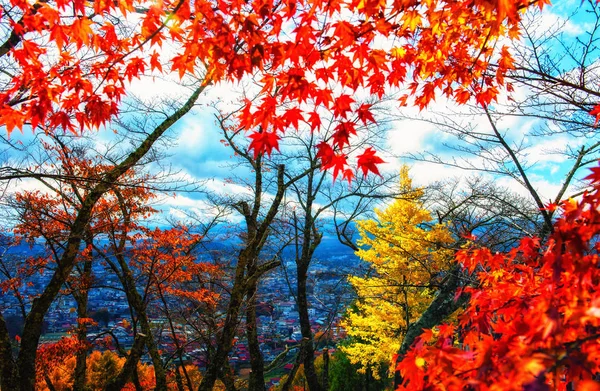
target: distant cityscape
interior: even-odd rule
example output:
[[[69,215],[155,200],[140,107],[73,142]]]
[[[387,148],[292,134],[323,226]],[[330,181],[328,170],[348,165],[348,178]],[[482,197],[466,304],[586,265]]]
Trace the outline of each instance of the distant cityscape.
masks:
[[[334,352],[336,342],[345,337],[345,332],[339,323],[345,309],[354,297],[345,277],[358,271],[360,262],[352,250],[331,239],[324,240],[311,264],[308,277],[309,312],[318,355],[324,347]],[[295,263],[290,259],[283,259],[281,266],[264,276],[260,282],[257,303],[258,332],[261,351],[267,364],[276,359],[280,364],[275,374],[284,374],[292,368],[298,343],[301,339],[298,310],[294,294],[296,288]],[[101,262],[94,262],[93,267],[94,280],[102,283],[89,291],[88,312],[96,323],[88,328],[88,339],[95,349],[115,349],[114,344],[104,342],[110,339],[117,339],[121,348],[129,349],[133,343],[132,315],[125,295],[116,276]],[[40,343],[55,342],[77,327],[77,303],[71,295],[64,294],[59,296],[44,319],[44,331]],[[197,329],[175,319],[173,327],[180,346],[184,347],[180,357],[187,364],[197,365],[201,370],[205,367],[206,346],[197,336]],[[149,308],[148,315],[158,337],[163,358],[174,357],[177,349],[173,337],[173,331],[168,326],[169,319],[158,309]],[[242,322],[229,359],[229,363],[234,372],[243,378],[250,369],[250,358]],[[4,294],[1,309],[11,333],[18,334],[23,321],[19,299],[12,294]],[[50,281],[52,271],[47,269],[42,273],[33,275],[20,292],[23,297],[32,297]],[[10,256],[21,258],[30,257],[44,249],[39,244],[31,248],[25,244],[10,249]],[[280,376],[271,376],[269,385],[277,385]],[[143,357],[142,361],[150,362],[149,357]]]

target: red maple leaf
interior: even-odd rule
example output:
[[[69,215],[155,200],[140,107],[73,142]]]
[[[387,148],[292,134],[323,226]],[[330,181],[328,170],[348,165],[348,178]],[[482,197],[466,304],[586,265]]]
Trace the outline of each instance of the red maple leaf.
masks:
[[[583,179],[594,183],[600,183],[600,166],[596,167],[594,167],[590,168],[591,174],[590,174]]]
[[[330,167],[333,168],[333,177],[334,181],[341,172],[344,178],[347,178],[347,172],[348,170],[347,155],[339,153],[341,154],[335,154],[333,155],[330,163]]]
[[[347,113],[351,111],[351,104],[354,103],[354,99],[349,95],[343,94],[335,100],[334,113],[335,116],[345,118],[347,117]]]
[[[282,118],[286,126],[294,126],[298,131],[299,125],[299,121],[304,119],[302,114],[302,110],[296,107],[295,107],[288,110],[284,113]]]
[[[265,152],[270,156],[273,148],[279,151],[278,141],[280,138],[275,132],[259,131],[261,132],[256,132],[249,135],[252,140],[249,146],[249,150],[253,150],[255,159],[261,154]]]
[[[321,167],[323,171],[329,168],[334,152],[333,148],[329,144],[325,142],[321,142],[316,146],[317,150],[316,158],[321,160]]]
[[[343,171],[342,178],[347,180],[349,185],[350,185],[354,177],[354,173],[352,169],[348,168]]]
[[[349,139],[351,135],[356,135],[357,133],[354,123],[345,121],[340,123],[335,129],[335,132],[332,137],[333,139],[333,143],[341,148],[345,145],[350,145]]]
[[[358,159],[357,163],[359,168],[362,169],[364,175],[366,176],[369,171],[381,176],[378,169],[377,164],[385,163],[385,161],[376,155],[375,149],[368,147],[363,153],[357,157]]]
[[[311,127],[311,131],[315,131],[315,130],[320,128],[322,122],[321,121],[320,115],[315,111],[314,111],[309,114],[309,118],[308,123],[309,123]]]
[[[327,170],[333,168],[333,174],[334,182],[340,173],[350,184],[354,176],[352,169],[348,168],[347,157],[344,153],[336,153],[332,147],[327,142],[322,142],[317,145],[317,153],[316,158],[321,160],[321,170]]]
[[[376,122],[374,117],[370,110],[372,106],[371,104],[361,104],[361,105],[357,110],[356,114],[357,112],[358,119],[362,121],[366,126],[368,122],[369,121],[374,123]]]

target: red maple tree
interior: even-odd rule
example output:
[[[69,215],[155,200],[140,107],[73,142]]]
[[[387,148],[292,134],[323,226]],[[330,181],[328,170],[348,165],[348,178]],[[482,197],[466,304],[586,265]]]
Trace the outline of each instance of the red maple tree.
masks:
[[[477,279],[477,286],[464,288],[462,294],[470,295],[469,303],[456,324],[446,324],[425,331],[398,366],[404,382],[398,389],[415,390],[462,390],[466,389],[489,390],[600,390],[598,375],[600,370],[600,273],[598,252],[600,245],[600,167],[596,167],[589,177],[593,189],[585,192],[579,201],[569,200],[560,205],[562,215],[554,225],[554,231],[545,244],[534,238],[524,238],[519,246],[508,253],[493,253],[484,248],[459,251],[455,260]]]

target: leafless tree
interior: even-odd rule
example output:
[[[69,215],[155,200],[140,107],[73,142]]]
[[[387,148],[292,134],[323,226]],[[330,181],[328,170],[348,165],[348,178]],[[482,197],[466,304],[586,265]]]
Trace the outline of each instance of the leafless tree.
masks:
[[[523,39],[513,43],[514,68],[506,80],[508,90],[515,90],[506,97],[486,107],[472,107],[468,112],[462,111],[427,114],[422,120],[430,123],[449,136],[441,145],[447,150],[440,152],[414,152],[407,155],[412,159],[450,166],[481,173],[489,177],[508,177],[523,187],[536,206],[543,221],[540,231],[527,233],[544,236],[552,230],[554,208],[546,208],[548,203],[556,204],[581,190],[582,183],[578,179],[583,169],[597,161],[600,156],[600,145],[594,118],[589,113],[600,99],[600,69],[598,40],[600,36],[600,9],[594,1],[586,1],[570,18],[560,19],[547,12],[531,10],[522,21]],[[551,174],[552,182],[558,184],[556,191],[546,199],[534,182],[541,174],[538,169],[545,159],[556,162],[557,174]],[[489,69],[494,72],[496,64]]]

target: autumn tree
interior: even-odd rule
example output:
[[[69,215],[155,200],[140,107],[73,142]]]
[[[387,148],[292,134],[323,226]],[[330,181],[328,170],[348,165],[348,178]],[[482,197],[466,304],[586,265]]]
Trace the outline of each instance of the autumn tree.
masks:
[[[151,324],[152,308],[157,305],[166,306],[167,301],[173,298],[198,302],[212,302],[216,298],[212,291],[202,287],[201,282],[214,271],[212,266],[198,260],[193,250],[200,239],[199,235],[190,234],[183,226],[169,229],[149,229],[139,225],[132,218],[132,210],[121,203],[123,218],[123,229],[115,229],[108,235],[108,244],[104,247],[96,245],[97,250],[101,255],[102,259],[119,279],[131,310],[133,331],[135,339],[142,339],[144,343],[136,346],[129,354],[141,355],[145,345],[152,360],[152,366],[156,380],[156,389],[167,389],[167,368],[160,351],[159,343],[161,332],[154,329]],[[168,326],[173,332],[174,328],[171,318],[167,318]],[[126,381],[133,373],[123,374],[121,382]],[[126,246],[132,246],[129,251]]]
[[[597,38],[597,5],[591,1],[572,14],[573,20],[584,18],[590,23],[582,38],[569,36],[570,19],[565,19],[549,25],[544,24],[544,19],[552,16],[536,11],[525,13],[523,23],[524,41],[511,43],[511,50],[514,54],[514,69],[507,74],[506,80],[509,87],[518,92],[496,100],[493,105],[481,107],[474,106],[469,110],[459,109],[424,116],[426,121],[449,135],[442,144],[448,149],[439,155],[431,151],[409,154],[416,159],[474,171],[483,175],[475,181],[483,183],[508,179],[522,187],[530,200],[507,197],[500,192],[492,191],[497,185],[484,189],[478,197],[467,196],[476,201],[471,210],[483,210],[476,204],[486,204],[485,210],[505,210],[506,215],[503,220],[493,219],[503,227],[505,238],[495,237],[493,242],[486,242],[493,230],[479,231],[482,244],[496,250],[507,251],[518,244],[521,237],[538,235],[542,238],[551,232],[556,209],[546,207],[547,199],[552,204],[557,204],[566,197],[579,191],[578,173],[597,159],[598,145],[595,139],[594,118],[588,114],[596,103],[597,92],[595,60],[597,56],[594,42]],[[544,154],[554,161],[558,156],[564,162],[557,167],[561,180],[553,194],[545,194],[534,181],[538,178],[536,160]],[[399,351],[398,360],[402,358],[412,342],[408,340]],[[469,193],[469,184],[458,192]],[[504,248],[496,247],[499,239],[504,242]],[[448,300],[455,293],[448,289]],[[435,325],[430,322],[425,322],[428,329]],[[477,230],[466,233],[479,236]]]
[[[218,306],[223,300],[224,287],[227,271],[225,265],[207,260],[205,256],[209,251],[206,245],[210,240],[211,231],[218,225],[222,216],[219,212],[209,218],[187,215],[196,219],[196,224],[181,226],[171,230],[152,230],[142,242],[141,246],[137,245],[132,255],[136,258],[136,269],[140,278],[145,281],[146,302],[155,303],[153,312],[160,313],[166,321],[159,329],[163,339],[170,340],[168,352],[162,354],[164,364],[180,390],[186,389],[193,391],[200,382],[197,368],[185,364],[185,355],[189,353],[189,346],[199,339],[208,348],[213,342],[212,337],[216,333],[218,318]],[[187,332],[188,328],[195,331],[193,335]]]
[[[143,332],[135,333],[136,341],[122,372],[112,380],[123,385],[132,377],[145,345],[153,359],[157,389],[166,390],[166,374],[146,309],[150,302],[161,299],[168,295],[194,298],[199,301],[211,301],[213,296],[205,289],[186,286],[193,278],[201,279],[213,270],[197,260],[192,250],[201,238],[181,228],[168,230],[150,230],[141,223],[155,211],[147,204],[155,195],[151,188],[155,179],[132,171],[122,179],[126,182],[114,187],[96,204],[91,220],[85,230],[85,248],[80,251],[72,272],[65,281],[63,292],[72,295],[77,303],[77,338],[82,346],[74,353],[77,357],[72,388],[78,390],[85,389],[88,346],[86,328],[91,322],[88,313],[88,294],[97,284],[96,277],[92,272],[92,263],[100,259],[108,265],[119,279],[132,310],[134,331],[137,331],[138,321]],[[53,144],[47,143],[43,151],[51,159],[44,162],[55,170],[45,172],[40,178],[47,191],[18,192],[12,205],[17,215],[16,233],[32,244],[42,238],[46,253],[16,267],[19,275],[9,276],[1,283],[11,285],[17,298],[21,297],[18,286],[27,282],[24,278],[43,269],[55,271],[60,269],[59,262],[64,250],[64,242],[86,195],[101,179],[104,172],[111,169],[110,156],[95,155],[85,144],[66,143],[62,137],[52,136]],[[27,297],[22,305],[24,316],[28,316],[25,309],[31,299]],[[106,387],[117,387],[110,381]],[[26,172],[26,168],[21,167],[19,172]]]
[[[166,131],[168,127],[190,109],[195,98],[191,99],[186,107],[181,107],[172,114],[166,114],[167,119],[159,123],[152,132],[143,136],[146,140],[129,151],[122,155],[116,157],[117,164],[112,164],[90,182],[90,187],[77,200],[77,208],[72,221],[64,232],[63,241],[60,246],[61,250],[58,254],[57,262],[58,268],[54,271],[49,283],[32,303],[31,309],[25,321],[24,330],[19,350],[19,357],[15,364],[12,359],[2,360],[3,372],[2,380],[6,389],[15,389],[17,382],[24,389],[30,389],[33,385],[36,350],[42,327],[44,315],[70,275],[80,255],[81,244],[85,237],[86,228],[92,219],[96,205],[110,188],[118,184],[123,174],[127,173],[130,168],[142,159],[159,137],[158,136]],[[11,172],[7,178],[11,178],[36,175],[31,173]],[[36,177],[44,179],[47,175],[43,174]]]
[[[18,214],[18,222],[14,232],[32,244],[38,239],[42,239],[47,253],[20,267],[24,274],[30,273],[27,268],[54,270],[60,270],[58,263],[64,250],[64,242],[77,213],[86,194],[106,170],[111,166],[101,162],[98,156],[86,156],[83,148],[66,146],[57,136],[54,145],[46,144],[46,151],[54,150],[56,168],[55,179],[46,178],[42,181],[47,187],[47,192],[35,191],[17,193],[13,206]],[[119,225],[118,216],[119,206],[113,193],[100,201],[94,209],[92,219],[85,230],[85,247],[78,256],[73,272],[65,281],[65,289],[76,299],[78,320],[77,337],[81,345],[87,344],[86,326],[91,322],[88,315],[88,294],[93,285],[92,262],[95,250],[94,246],[98,237],[114,231]],[[143,183],[143,177],[132,177],[127,178],[130,188],[114,192],[124,191],[129,202],[140,206],[136,212],[139,217],[146,214],[152,209],[144,204],[151,195],[143,186],[135,186],[136,182]],[[83,347],[76,352],[77,358],[73,388],[77,390],[85,389],[87,347]]]
[[[64,252],[64,243],[77,211],[81,207],[80,203],[94,182],[98,181],[101,173],[110,167],[105,164],[101,164],[96,157],[85,156],[82,149],[67,147],[58,137],[53,144],[45,144],[46,151],[55,155],[54,162],[58,167],[55,173],[55,179],[46,178],[41,181],[47,186],[47,192],[35,191],[17,193],[12,206],[17,214],[18,223],[15,227],[15,234],[32,244],[39,239],[43,240],[46,253],[32,258],[29,262],[18,266],[21,275],[16,277],[19,281],[34,271],[61,271],[58,262]],[[78,254],[73,273],[66,278],[64,288],[74,297],[77,304],[78,325],[77,330],[79,343],[83,345],[87,344],[86,329],[90,321],[88,314],[88,293],[92,286],[92,246],[97,237],[107,232],[110,228],[106,218],[115,212],[114,205],[105,199],[94,208],[92,218],[84,233],[85,248]],[[83,347],[77,351],[77,362],[75,369],[74,389],[81,390],[85,387],[86,348]],[[144,191],[131,195],[137,203],[145,198]],[[127,179],[134,185],[137,180],[131,177]],[[36,296],[26,298],[28,303]],[[143,214],[148,209],[143,207]]]
[[[221,330],[216,337],[217,342],[214,354],[209,360],[207,371],[199,389],[211,389],[218,377],[225,381],[227,377],[226,360],[236,334],[240,313],[243,309],[245,321],[245,332],[250,354],[251,373],[248,387],[252,390],[265,390],[265,365],[259,345],[256,309],[258,284],[263,275],[281,264],[280,251],[286,246],[273,240],[273,233],[278,225],[286,191],[295,183],[305,176],[305,172],[287,176],[288,170],[285,164],[279,163],[270,165],[267,155],[254,151],[249,151],[247,141],[242,132],[244,128],[239,128],[232,120],[232,115],[226,114],[218,118],[224,138],[223,142],[234,151],[239,160],[250,169],[249,178],[239,184],[245,190],[243,194],[218,199],[217,203],[225,203],[243,218],[244,228],[240,235],[242,242],[239,251],[235,256],[235,264],[225,319]]]
[[[262,155],[253,149],[254,153],[248,153],[242,131],[246,130],[236,121],[234,115],[223,114],[219,120],[223,131],[223,143],[234,151],[238,159],[234,161],[236,172],[246,173],[250,167],[250,173],[245,176],[241,173],[227,180],[248,189],[248,196],[257,194],[261,185],[268,191],[282,168],[286,183],[284,190],[285,199],[281,202],[278,213],[270,228],[270,235],[277,244],[270,246],[273,252],[288,246],[287,252],[295,262],[295,270],[289,273],[295,277],[296,283],[290,287],[290,293],[297,302],[302,340],[289,383],[284,384],[283,390],[290,388],[294,373],[302,364],[309,389],[320,390],[323,386],[314,368],[316,342],[313,333],[309,310],[314,299],[309,297],[309,270],[324,234],[336,234],[336,223],[340,226],[371,209],[367,205],[391,194],[389,175],[374,178],[363,176],[353,179],[354,173],[343,166],[350,157],[362,159],[361,152],[365,145],[379,144],[383,140],[385,133],[380,127],[371,124],[368,118],[357,116],[347,116],[352,126],[361,131],[361,135],[347,151],[348,155],[335,156],[331,174],[326,170],[321,158],[320,139],[305,123],[295,124],[296,132],[282,136],[277,149]],[[335,137],[337,121],[327,118],[331,125],[320,133],[326,138]],[[335,209],[348,211],[347,218],[342,218],[339,212],[333,225],[329,217]],[[261,181],[251,181],[257,170],[262,170]],[[252,350],[253,345],[249,343],[250,354],[261,354],[259,350]],[[258,372],[253,367],[252,376]],[[253,138],[250,147],[257,142]],[[252,324],[247,317],[246,324]],[[254,307],[249,301],[247,306]]]
[[[599,77],[597,62],[600,55],[596,44],[599,37],[600,13],[596,1],[585,1],[580,8],[564,11],[565,15],[560,17],[537,10],[524,13],[522,22],[523,34],[522,40],[512,42],[509,49],[513,55],[511,69],[506,75],[506,84],[513,93],[498,98],[489,106],[454,107],[443,112],[426,113],[416,118],[427,122],[447,135],[440,144],[444,147],[444,151],[410,151],[406,154],[417,160],[467,170],[510,183],[522,189],[536,205],[543,223],[539,228],[544,235],[550,233],[555,212],[544,207],[549,202],[556,204],[579,191],[578,175],[584,167],[594,164],[599,157],[600,147],[596,137],[595,118],[589,114],[600,98]],[[538,167],[545,159],[555,172],[553,176],[555,186],[545,189]],[[575,33],[570,29],[587,22],[585,31]],[[502,66],[499,62],[494,61],[488,74]],[[546,23],[551,18],[556,18],[556,23]]]
[[[158,302],[166,316],[166,328],[169,332],[175,348],[175,352],[179,355],[179,364],[175,368],[175,372],[182,371],[189,386],[192,381],[191,376],[184,364],[182,356],[185,348],[181,333],[176,332],[176,328],[181,326],[170,316],[170,308],[174,302],[185,301],[187,305],[213,307],[219,295],[212,290],[208,282],[213,280],[213,276],[221,272],[218,266],[198,259],[197,247],[202,238],[199,234],[189,232],[185,227],[180,226],[170,229],[154,229],[145,233],[143,241],[139,236],[134,238],[136,242],[131,255],[138,280],[143,281],[144,293],[142,301],[149,304]],[[167,367],[169,360],[161,360],[160,364]]]
[[[317,298],[309,294],[310,285],[319,283],[308,279],[310,269],[316,258],[316,253],[325,235],[331,235],[340,239],[342,244],[349,233],[346,228],[353,220],[370,212],[370,205],[380,200],[397,195],[390,185],[391,178],[387,175],[376,178],[359,178],[351,184],[343,182],[331,183],[329,173],[323,171],[317,156],[312,151],[315,139],[311,135],[295,140],[298,144],[297,149],[282,153],[282,157],[289,160],[289,156],[293,156],[296,164],[289,168],[288,175],[292,172],[306,172],[305,178],[291,185],[287,207],[283,217],[291,239],[291,246],[295,267],[296,286],[290,288],[298,307],[300,325],[302,340],[295,368],[302,364],[309,390],[322,390],[325,386],[314,368],[315,352],[319,340],[313,333],[309,309],[314,308]],[[365,131],[371,144],[382,132],[379,128],[371,132]],[[286,383],[282,389],[286,390],[291,384]],[[333,175],[338,174],[335,169]],[[331,311],[335,313],[335,307]]]
[[[360,234],[358,255],[369,267],[365,276],[353,276],[349,279],[358,296],[355,307],[348,310],[344,324],[351,341],[342,347],[352,363],[359,364],[360,371],[364,373],[378,367],[383,362],[388,362],[398,349],[402,338],[431,302],[437,287],[450,271],[450,266],[456,241],[444,223],[438,223],[424,207],[422,199],[425,190],[413,187],[408,174],[408,169],[405,165],[400,172],[400,184],[402,197],[394,201],[383,210],[375,210],[375,219],[358,221],[358,229]],[[376,370],[373,375],[378,376]]]
[[[598,300],[597,250],[599,186],[598,167],[588,177],[592,186],[578,202],[572,199],[561,203],[561,217],[557,220],[547,241],[536,238],[524,238],[518,247],[507,253],[493,253],[484,247],[461,250],[456,257],[456,262],[478,277],[479,285],[465,288],[463,294],[469,294],[471,299],[457,326],[445,324],[425,331],[398,367],[404,378],[400,389],[460,389],[467,386],[485,390],[500,388],[509,390],[526,389],[572,389],[597,390],[598,322],[597,306]]]

